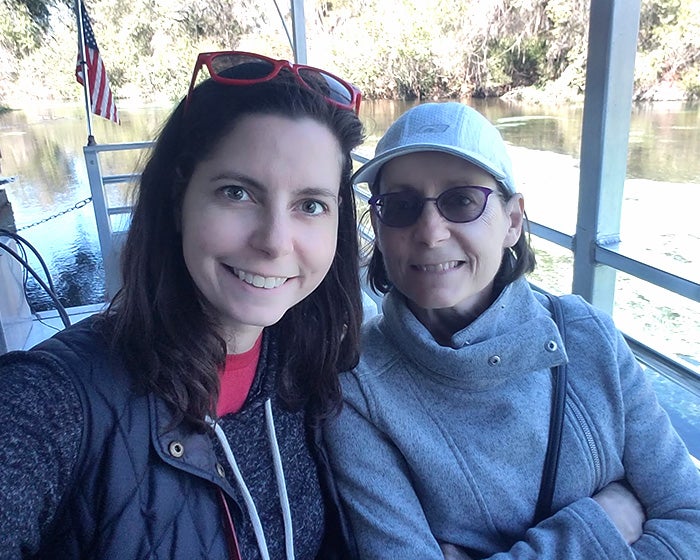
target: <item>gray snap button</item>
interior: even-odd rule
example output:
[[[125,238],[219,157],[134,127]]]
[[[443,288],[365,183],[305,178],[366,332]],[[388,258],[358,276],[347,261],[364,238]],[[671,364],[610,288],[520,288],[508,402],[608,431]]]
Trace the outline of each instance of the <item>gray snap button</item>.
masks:
[[[225,478],[225,471],[223,466],[219,463],[217,463],[216,466],[217,473],[218,473],[220,477]]]
[[[501,357],[497,355],[492,355],[488,360],[489,365],[494,366],[499,365],[501,361]]]
[[[547,342],[545,346],[546,350],[550,352],[554,352],[558,349],[558,345],[556,341],[552,340],[551,340]]]
[[[178,458],[182,457],[184,453],[184,446],[178,441],[172,441],[169,445],[168,449],[172,457]]]

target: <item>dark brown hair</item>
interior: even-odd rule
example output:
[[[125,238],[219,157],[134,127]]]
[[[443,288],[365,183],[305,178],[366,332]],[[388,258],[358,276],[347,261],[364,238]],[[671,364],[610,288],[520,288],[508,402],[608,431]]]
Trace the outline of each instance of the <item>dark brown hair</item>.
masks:
[[[141,387],[156,394],[173,406],[177,420],[185,417],[202,427],[204,416],[213,413],[219,390],[218,372],[225,360],[226,347],[214,319],[207,312],[184,261],[178,224],[184,192],[196,165],[211,154],[223,136],[230,132],[242,116],[253,114],[271,114],[294,118],[310,118],[328,127],[340,144],[344,161],[341,175],[338,238],[335,256],[328,275],[311,295],[288,311],[278,324],[286,335],[278,342],[285,367],[278,384],[279,394],[292,409],[312,402],[321,414],[326,414],[340,406],[338,372],[353,368],[358,359],[358,342],[362,311],[358,271],[359,263],[355,207],[351,180],[351,152],[362,140],[362,126],[354,112],[329,104],[320,94],[298,84],[290,74],[284,71],[271,81],[247,86],[222,85],[210,79],[195,88],[185,114],[183,100],[166,121],[141,176],[130,227],[122,255],[123,286],[108,309],[107,318],[114,345]]]

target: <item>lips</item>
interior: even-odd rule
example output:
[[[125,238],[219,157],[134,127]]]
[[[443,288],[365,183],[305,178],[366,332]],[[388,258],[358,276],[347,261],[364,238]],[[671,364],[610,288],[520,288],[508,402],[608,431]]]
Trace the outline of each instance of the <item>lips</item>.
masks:
[[[444,272],[456,268],[462,264],[462,261],[458,261],[454,260],[441,263],[420,265],[416,264],[412,265],[413,268],[423,272]]]
[[[288,278],[286,277],[266,277],[233,267],[228,267],[240,280],[257,288],[269,289],[273,289],[278,287],[285,283]]]

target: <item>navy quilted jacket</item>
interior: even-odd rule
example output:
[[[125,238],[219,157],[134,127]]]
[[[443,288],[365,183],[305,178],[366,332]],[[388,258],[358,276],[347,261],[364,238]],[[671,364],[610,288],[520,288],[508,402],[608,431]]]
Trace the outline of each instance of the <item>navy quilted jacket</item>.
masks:
[[[41,392],[41,375],[58,377],[71,398],[79,400],[77,429],[71,414],[64,414],[66,426],[44,426],[61,441],[52,455],[66,454],[70,476],[47,489],[43,480],[36,483],[43,491],[32,493],[31,462],[52,481],[51,465],[44,465],[42,451],[52,442],[32,437],[31,431],[44,428],[16,422],[23,434],[22,446],[0,445],[0,457],[9,449],[8,468],[0,479],[0,558],[181,559],[229,559],[221,499],[224,495],[233,520],[243,560],[262,557],[242,495],[218,441],[209,433],[199,433],[185,423],[174,426],[167,405],[154,396],[132,391],[129,374],[111,358],[90,319],[62,332],[30,352],[16,352],[0,357],[0,389],[7,383],[10,405],[0,403],[0,432],[17,432],[6,425],[16,421],[7,411],[14,398],[30,411],[38,402],[42,415],[53,408],[50,391]],[[284,526],[265,419],[264,402],[270,400],[290,505],[296,559],[331,558],[341,554],[331,531],[330,508],[324,507],[321,489],[327,478],[319,475],[312,449],[318,434],[309,434],[304,412],[289,412],[275,396],[274,379],[277,370],[275,337],[266,333],[257,377],[242,411],[219,421],[257,508],[271,559],[286,558]],[[39,372],[38,388],[32,385],[31,394],[13,393],[12,379]],[[66,406],[58,394],[56,406]],[[71,444],[77,451],[71,463]]]

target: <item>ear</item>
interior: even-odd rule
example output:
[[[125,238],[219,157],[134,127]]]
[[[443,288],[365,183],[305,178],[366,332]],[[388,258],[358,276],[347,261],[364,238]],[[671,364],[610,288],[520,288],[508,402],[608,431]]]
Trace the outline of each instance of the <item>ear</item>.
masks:
[[[508,228],[504,240],[503,247],[508,248],[513,247],[517,242],[521,235],[524,221],[524,199],[522,194],[516,193],[506,202],[505,211],[508,222]]]

